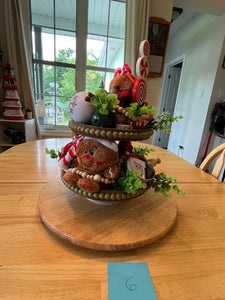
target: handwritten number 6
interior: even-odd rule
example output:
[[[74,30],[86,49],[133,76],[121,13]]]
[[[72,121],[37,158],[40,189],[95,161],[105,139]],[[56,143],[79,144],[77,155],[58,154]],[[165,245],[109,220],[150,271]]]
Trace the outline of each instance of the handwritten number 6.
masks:
[[[129,277],[126,281],[126,286],[130,291],[134,291],[137,290],[137,286],[132,279],[133,279],[133,277]]]

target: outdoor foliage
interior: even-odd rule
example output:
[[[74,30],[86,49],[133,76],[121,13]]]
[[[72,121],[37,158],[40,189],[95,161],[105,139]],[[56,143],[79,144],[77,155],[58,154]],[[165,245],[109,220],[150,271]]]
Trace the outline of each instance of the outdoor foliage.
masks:
[[[57,106],[63,113],[63,117],[64,121],[60,125],[67,125],[69,120],[69,113],[68,106],[71,99],[76,92],[75,89],[75,78],[76,72],[75,68],[71,68],[56,66],[44,66],[43,71],[44,99],[45,103],[47,103],[53,107],[55,106],[55,97],[56,95]],[[86,90],[90,92],[94,93],[104,79],[104,74],[93,70],[86,70]],[[74,50],[69,48],[67,49],[60,49],[56,58],[56,62],[61,62],[71,64],[75,64],[74,54]],[[94,60],[88,60],[88,52],[87,54],[87,65],[92,66],[98,66],[98,59]],[[56,113],[60,116],[61,115],[60,111]],[[54,122],[49,119],[48,123]]]
[[[75,93],[75,68],[57,67],[56,68],[49,66],[43,70],[44,74],[44,88],[45,94],[53,95],[55,91],[54,82],[54,76],[56,76],[56,88],[57,96],[63,97],[67,97],[71,98]],[[87,70],[86,77],[87,77],[86,84],[86,91],[94,92],[99,86],[104,76],[100,73],[96,71],[92,70]],[[74,51],[70,48],[66,49],[60,49],[57,57],[56,58],[56,62],[62,62],[72,64],[76,63],[73,57]],[[93,61],[88,59],[88,53],[87,55],[87,64],[90,66],[98,66],[98,59]]]

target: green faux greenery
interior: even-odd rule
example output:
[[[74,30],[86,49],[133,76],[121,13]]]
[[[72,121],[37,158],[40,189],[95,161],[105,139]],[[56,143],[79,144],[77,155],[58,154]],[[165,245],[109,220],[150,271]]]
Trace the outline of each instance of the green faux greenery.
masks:
[[[159,115],[155,118],[154,118],[147,124],[147,128],[151,128],[156,131],[161,130],[163,131],[164,130],[168,132],[169,133],[171,133],[171,129],[168,127],[174,122],[179,120],[177,119],[182,119],[183,117],[182,115],[173,117],[170,117],[170,113],[166,112],[163,112],[163,113]]]
[[[108,94],[105,89],[100,89],[95,92],[95,96],[91,98],[91,102],[96,108],[100,114],[104,115],[108,115],[110,111],[111,112],[115,112],[115,108],[118,103],[119,105],[119,101],[116,94]]]
[[[132,152],[137,155],[144,157],[147,157],[148,153],[155,152],[155,150],[153,149],[148,148],[147,146],[144,148],[140,146],[138,147],[134,147]]]
[[[177,181],[175,177],[171,176],[172,177],[167,177],[165,173],[160,173],[155,175],[147,184],[142,182],[140,178],[139,177],[140,173],[135,171],[128,171],[125,173],[126,172],[121,172],[121,174],[119,178],[117,178],[114,188],[122,190],[124,192],[134,194],[140,189],[144,189],[148,186],[153,188],[156,193],[160,193],[166,198],[171,198],[171,194],[167,194],[171,191],[174,191],[180,194],[184,195],[186,193],[180,189],[177,185]]]
[[[152,187],[156,193],[160,192],[163,196],[167,198],[171,198],[171,195],[167,193],[173,190],[174,191],[178,193],[176,194],[180,194],[184,195],[186,193],[180,189],[177,185],[177,181],[175,177],[171,176],[172,177],[167,177],[165,173],[158,173],[160,174],[156,174],[148,183],[148,185]]]
[[[163,112],[163,113],[159,115],[151,120],[149,122],[146,127],[147,128],[151,128],[156,131],[160,130],[164,130],[168,132],[169,133],[171,133],[170,125],[174,122],[178,121],[178,120],[183,118],[183,116],[182,115],[173,117],[171,117],[169,112]],[[134,120],[138,119],[142,114],[148,114],[156,112],[157,110],[156,108],[150,105],[146,106],[140,103],[131,103],[129,107],[125,108],[125,109],[130,117]]]
[[[125,108],[125,109],[130,117],[134,120],[136,119],[143,114],[150,114],[152,112],[156,112],[157,110],[157,109],[150,105],[145,105],[138,103],[134,102],[136,103],[131,103],[129,107]]]
[[[54,159],[58,158],[58,162],[60,160],[61,156],[61,152],[63,148],[62,146],[61,151],[57,150],[56,152],[54,149],[49,150],[48,148],[45,148],[45,153],[50,155],[50,157]]]
[[[134,194],[140,189],[143,189],[147,187],[147,184],[142,182],[140,178],[139,177],[140,173],[135,171],[128,171],[125,173],[126,172],[121,172],[121,174],[119,178],[117,178],[116,182],[114,186],[114,187],[123,191],[124,192]]]

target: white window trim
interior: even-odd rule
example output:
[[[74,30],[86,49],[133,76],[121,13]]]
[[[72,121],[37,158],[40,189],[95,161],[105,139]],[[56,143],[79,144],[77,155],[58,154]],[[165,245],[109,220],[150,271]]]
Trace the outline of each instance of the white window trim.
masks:
[[[53,62],[42,60],[37,59],[33,59],[33,63],[37,63],[55,66],[69,67],[75,68],[76,72],[75,79],[76,92],[85,91],[86,87],[86,70],[93,70],[106,73],[108,72],[112,73],[116,70],[112,68],[102,67],[98,67],[90,66],[86,65],[86,60],[88,28],[88,0],[73,0],[76,1],[76,30],[75,32],[77,41],[79,38],[79,43],[77,43],[76,54],[76,65],[71,65],[58,62]],[[54,136],[57,134],[61,137],[67,137],[69,132],[71,135],[71,131],[68,126],[47,124],[45,125],[40,125],[41,136]],[[108,39],[112,36],[109,36],[109,19],[108,21],[107,32],[106,39],[107,37],[106,52],[106,58],[107,60],[108,43]],[[110,1],[109,4],[109,9],[108,20],[110,17]],[[124,0],[113,0],[120,2],[127,2]],[[58,29],[54,24],[54,30]],[[123,39],[124,38],[117,38],[123,40]],[[33,26],[33,24],[30,25]]]

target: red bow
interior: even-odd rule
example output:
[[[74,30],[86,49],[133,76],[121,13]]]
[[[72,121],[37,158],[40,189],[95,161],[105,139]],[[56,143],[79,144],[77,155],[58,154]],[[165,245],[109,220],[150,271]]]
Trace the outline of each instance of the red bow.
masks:
[[[131,70],[128,64],[124,64],[123,69],[122,67],[122,71],[121,72],[121,68],[118,68],[115,73],[114,77],[118,76],[119,75],[128,74],[132,74]]]

